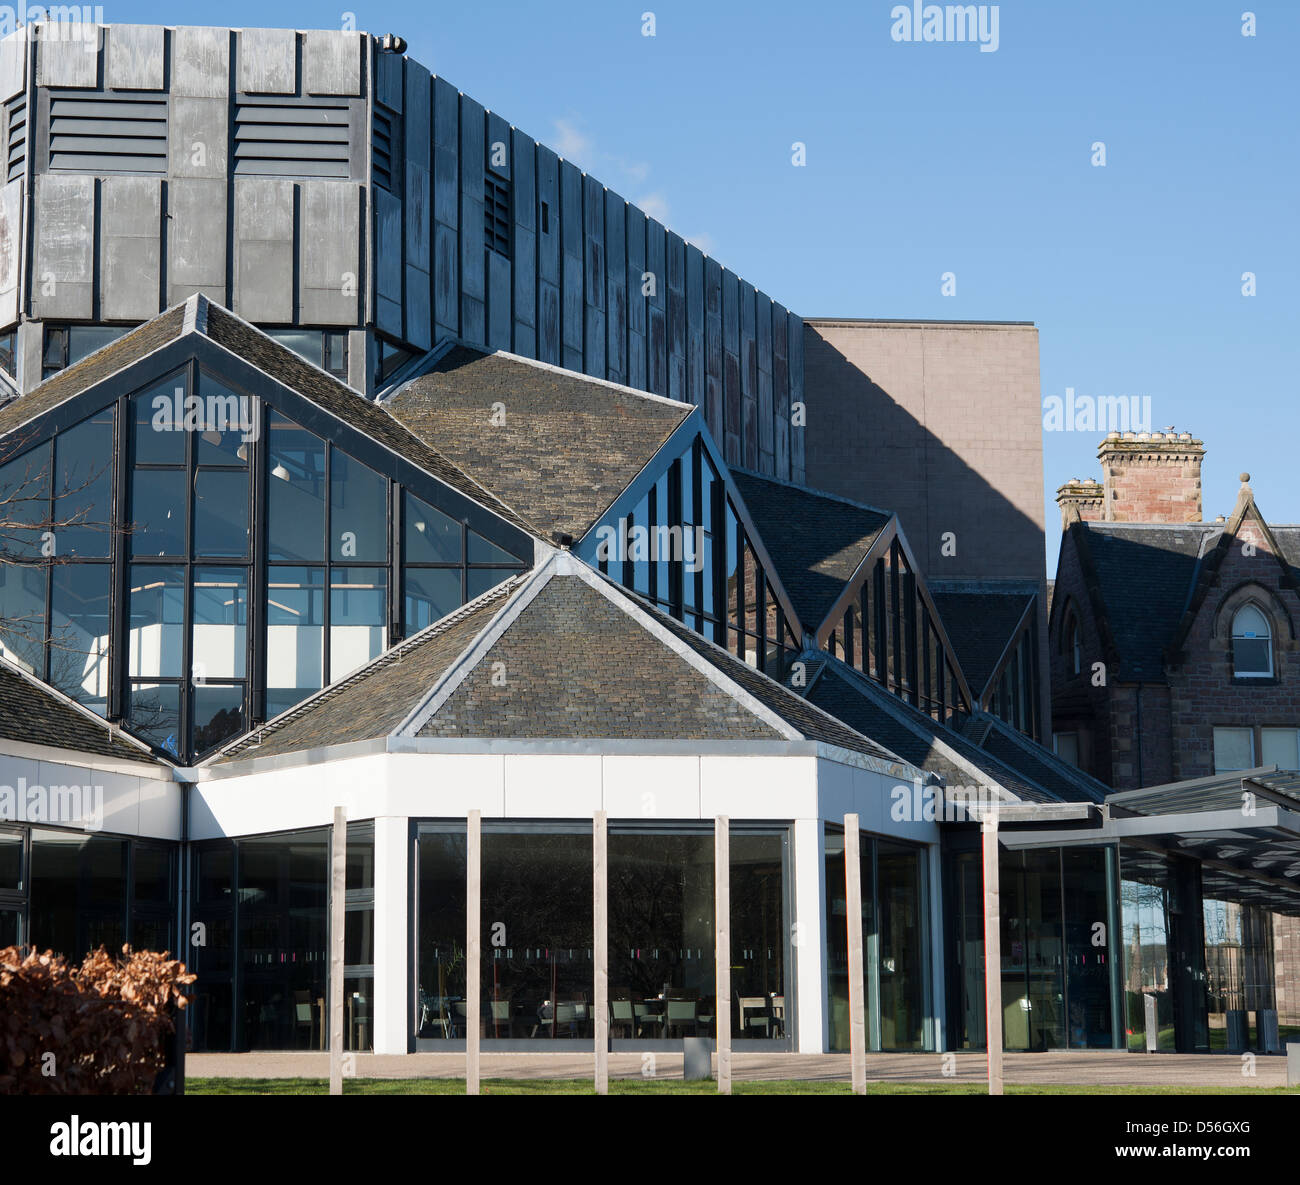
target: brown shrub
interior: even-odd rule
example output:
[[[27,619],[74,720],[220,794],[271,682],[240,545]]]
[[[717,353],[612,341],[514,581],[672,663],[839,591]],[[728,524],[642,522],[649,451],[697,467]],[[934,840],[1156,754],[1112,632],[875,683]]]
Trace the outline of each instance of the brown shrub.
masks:
[[[165,1062],[165,1038],[175,1030],[171,1011],[187,1005],[181,988],[197,978],[166,953],[135,951],[124,945],[121,958],[114,958],[102,947],[87,955],[80,967],[69,965],[63,956],[17,947],[0,948],[0,1094],[147,1094]]]

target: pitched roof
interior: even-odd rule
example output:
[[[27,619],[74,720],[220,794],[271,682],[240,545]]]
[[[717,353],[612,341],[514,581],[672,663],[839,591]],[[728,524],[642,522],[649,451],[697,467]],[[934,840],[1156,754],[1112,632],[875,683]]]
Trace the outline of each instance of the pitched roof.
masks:
[[[518,513],[544,539],[561,532],[580,540],[693,410],[690,406],[502,352],[488,353],[456,344],[426,373],[406,383],[383,405],[396,419],[434,447]],[[493,419],[496,404],[505,414]]]
[[[980,748],[1037,785],[1048,790],[1064,801],[1102,801],[1110,791],[1108,786],[1065,761],[1045,747],[1020,733],[1000,719],[983,712],[973,726],[978,730]]]
[[[731,474],[804,628],[815,632],[892,516],[886,512],[826,494],[735,469]]]
[[[683,660],[595,588],[575,577],[557,576],[546,583],[418,731],[422,737],[693,739],[784,739],[781,734]]]
[[[29,744],[57,747],[77,752],[141,763],[165,764],[152,755],[147,746],[129,738],[92,712],[26,673],[6,659],[0,658],[0,738]]]
[[[1218,524],[1165,525],[1076,522],[1068,530],[1078,549],[1084,576],[1093,593],[1095,614],[1114,651],[1112,659],[1119,667],[1111,676],[1128,681],[1162,682],[1164,678],[1164,650],[1172,638],[1189,601],[1202,559],[1224,529]]]
[[[838,660],[823,656],[820,677],[809,679],[808,698],[855,728],[880,741],[917,768],[941,775],[948,787],[969,785],[974,777],[1025,802],[1096,801],[1093,794],[1069,785],[1048,786],[1028,776],[993,753],[985,751],[958,732],[938,722]]]
[[[201,336],[249,363],[286,388],[304,397],[326,412],[524,531],[531,529],[507,507],[433,447],[353,388],[200,294],[163,313],[45,381],[32,392],[0,407],[0,438],[166,346],[190,334]]]
[[[1032,594],[1025,592],[964,591],[930,585],[930,593],[974,696],[981,696],[1033,598]]]
[[[388,737],[464,650],[489,623],[523,582],[523,576],[508,580],[349,675],[216,753],[207,763],[218,764]]]

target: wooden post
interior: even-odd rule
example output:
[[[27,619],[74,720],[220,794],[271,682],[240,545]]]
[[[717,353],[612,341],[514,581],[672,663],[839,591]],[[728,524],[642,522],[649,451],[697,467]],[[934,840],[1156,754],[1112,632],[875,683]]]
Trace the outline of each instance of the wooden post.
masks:
[[[347,823],[345,807],[337,806],[334,810],[331,843],[330,883],[329,966],[329,1025],[330,1095],[342,1095],[344,1028],[344,982],[346,903],[346,859]]]
[[[593,818],[593,938],[594,974],[593,997],[593,1026],[595,1061],[595,1090],[598,1095],[608,1095],[609,1014],[608,993],[607,861],[607,812],[595,811]]]
[[[981,824],[983,853],[986,1033],[988,1057],[988,1083],[990,1095],[1003,1095],[1003,1026],[1001,980],[998,818],[994,807],[984,817]]]
[[[718,1071],[718,1091],[722,1094],[732,1094],[731,1039],[731,976],[729,865],[729,816],[719,815],[715,821],[715,1024]]]
[[[844,815],[844,858],[845,864],[849,991],[849,1019],[852,1089],[855,1094],[866,1095],[866,1063],[864,977],[859,816],[853,813]]]
[[[466,1067],[468,1095],[478,1095],[480,1091],[481,934],[481,810],[470,810],[467,820],[466,987]]]

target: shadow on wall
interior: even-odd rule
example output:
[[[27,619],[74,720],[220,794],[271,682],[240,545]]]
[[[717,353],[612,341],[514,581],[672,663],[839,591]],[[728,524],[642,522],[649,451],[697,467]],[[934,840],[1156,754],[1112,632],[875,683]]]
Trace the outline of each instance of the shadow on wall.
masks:
[[[1012,465],[1023,464],[1024,452],[1008,448],[997,473],[998,458],[991,455],[989,472],[980,472],[918,420],[906,407],[809,325],[805,331],[805,388],[809,414],[806,443],[807,485],[896,513],[927,579],[1045,580],[1044,531],[1041,521],[1008,498],[999,484]],[[969,414],[969,423],[955,426],[951,436],[979,434],[983,446],[1002,418],[1025,414],[1008,399],[1000,408],[995,396],[973,395],[974,399],[987,399],[988,408]],[[1035,508],[1042,506],[1041,465],[1028,497]]]

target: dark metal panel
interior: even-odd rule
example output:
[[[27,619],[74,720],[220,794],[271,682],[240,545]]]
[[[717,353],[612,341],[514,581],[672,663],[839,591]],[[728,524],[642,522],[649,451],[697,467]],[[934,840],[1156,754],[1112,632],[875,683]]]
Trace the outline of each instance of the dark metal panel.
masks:
[[[493,112],[486,112],[486,127],[485,167],[498,177],[507,180],[512,180],[511,161],[511,130],[509,124],[499,115]]]
[[[713,258],[706,258],[704,264],[705,356],[704,360],[705,380],[705,413],[710,432],[720,450],[725,448],[723,424],[723,341],[722,318],[722,266]]]
[[[704,340],[705,335],[704,298],[704,256],[697,246],[687,243],[686,248],[686,400],[702,408],[706,402]]]
[[[584,373],[604,379],[606,370],[604,187],[591,176],[583,176],[584,270],[583,282],[585,331],[584,346]]]
[[[667,266],[668,280],[667,307],[669,396],[680,401],[686,401],[686,313],[685,244],[679,235],[670,231],[667,235]]]
[[[739,282],[735,274],[724,268],[722,275],[723,337],[724,453],[727,464],[740,464],[743,450],[741,446],[742,418],[740,344]]]
[[[402,248],[403,218],[402,203],[399,198],[378,187],[371,187],[370,192],[375,205],[375,261],[377,312],[377,323],[383,331],[400,336],[402,332]]]
[[[433,260],[433,315],[436,336],[458,335],[460,320],[459,297],[459,95],[455,88],[441,78],[435,78],[433,84]]]
[[[666,396],[668,392],[667,257],[666,233],[664,227],[654,219],[646,219],[646,271],[649,275],[647,282],[652,285],[648,298],[647,321],[647,387],[651,392]]]
[[[606,375],[612,382],[627,383],[627,258],[625,238],[626,232],[626,202],[618,195],[606,189],[605,193],[606,319]]]
[[[638,208],[628,203],[625,209],[626,228],[628,326],[628,386],[647,390],[647,302],[643,289],[643,276],[645,271],[646,215]]]
[[[802,320],[791,312],[788,317],[789,382],[790,392],[790,479],[797,482],[805,482],[805,429],[794,423],[796,410],[803,412],[804,388],[804,330]]]
[[[439,222],[434,227],[434,264],[433,281],[434,303],[433,314],[436,336],[457,336],[459,329],[458,237],[455,230]]]
[[[562,342],[565,349],[565,366],[581,370],[584,327],[583,304],[583,212],[582,208],[583,180],[581,172],[570,161],[560,161],[562,249],[561,261],[563,302],[562,309]],[[577,365],[573,365],[575,353]]]
[[[559,366],[561,359],[560,330],[561,308],[561,296],[559,286],[548,281],[539,281],[538,288],[539,314],[537,352],[538,359]]]
[[[537,293],[537,226],[536,144],[530,137],[514,128],[512,132],[513,216],[514,229],[512,257],[513,301],[513,351],[525,356],[536,357]]]
[[[488,274],[487,333],[487,344],[492,349],[510,350],[512,345],[512,281],[510,260],[495,251],[486,252]]]
[[[471,307],[467,300],[483,306],[486,296],[486,273],[483,231],[484,221],[484,164],[485,112],[481,104],[462,94],[460,103],[461,251],[462,335],[470,337],[472,316],[466,311]],[[482,342],[485,328],[480,319],[474,342]]]
[[[755,296],[756,330],[756,353],[758,366],[757,397],[758,402],[757,413],[758,441],[760,460],[760,472],[774,473],[774,402],[771,363],[772,335],[772,302],[765,294],[758,292]]]
[[[741,409],[743,463],[747,468],[756,469],[758,465],[757,401],[758,372],[756,353],[755,294],[753,286],[744,280],[739,280]]]
[[[431,167],[431,155],[433,135],[432,118],[432,81],[429,71],[418,63],[408,60],[406,72],[404,101],[405,157],[408,165],[413,164],[426,170]]]
[[[778,304],[773,304],[772,314],[773,370],[773,411],[775,434],[775,476],[785,479],[789,479],[789,374],[788,353],[789,315],[786,309]]]
[[[403,112],[404,88],[404,75],[403,70],[405,58],[401,55],[377,51],[375,57],[376,66],[375,75],[375,98],[394,111],[399,113]]]

